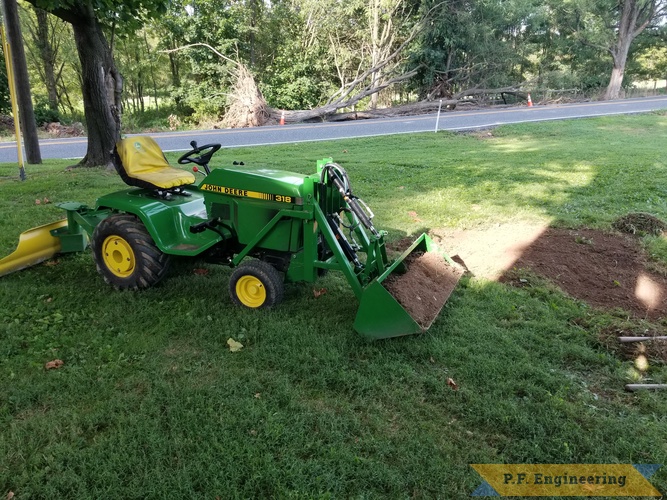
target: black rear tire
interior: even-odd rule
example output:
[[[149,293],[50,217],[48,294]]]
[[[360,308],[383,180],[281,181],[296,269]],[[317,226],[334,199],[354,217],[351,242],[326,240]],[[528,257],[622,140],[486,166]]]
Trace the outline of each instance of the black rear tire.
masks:
[[[118,289],[146,289],[158,283],[166,274],[171,260],[169,255],[165,254],[158,249],[144,225],[137,217],[127,214],[111,215],[98,224],[92,236],[91,245],[97,269],[106,282]]]
[[[257,260],[251,260],[243,263],[234,270],[230,279],[229,288],[230,295],[234,304],[254,309],[273,307],[282,301],[284,294],[284,280],[278,271],[268,263]]]

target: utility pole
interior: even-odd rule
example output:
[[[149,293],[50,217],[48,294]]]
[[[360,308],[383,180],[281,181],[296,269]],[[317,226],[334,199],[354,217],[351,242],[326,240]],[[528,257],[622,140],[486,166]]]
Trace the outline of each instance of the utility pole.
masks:
[[[14,116],[15,120],[20,118],[21,127],[25,143],[26,159],[29,164],[38,164],[42,162],[30,90],[30,85],[18,14],[18,8],[16,0],[2,0],[2,6],[5,28],[11,54],[5,54],[5,57],[11,57],[14,76],[14,87],[17,95],[18,107],[18,117]]]

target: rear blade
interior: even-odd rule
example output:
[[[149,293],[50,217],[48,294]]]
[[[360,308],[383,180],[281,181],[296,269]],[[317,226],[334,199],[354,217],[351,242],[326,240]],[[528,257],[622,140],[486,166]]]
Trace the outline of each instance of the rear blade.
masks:
[[[67,219],[33,228],[21,234],[17,248],[12,254],[0,260],[0,277],[22,269],[33,266],[52,257],[60,251],[60,239],[51,235],[51,231],[63,227],[67,225]]]
[[[439,250],[426,234],[422,234],[380,277],[373,281],[365,288],[360,301],[360,305],[354,325],[355,330],[363,336],[372,339],[387,338],[423,332],[428,329],[436,318],[463,274],[463,269],[454,263],[449,256]]]

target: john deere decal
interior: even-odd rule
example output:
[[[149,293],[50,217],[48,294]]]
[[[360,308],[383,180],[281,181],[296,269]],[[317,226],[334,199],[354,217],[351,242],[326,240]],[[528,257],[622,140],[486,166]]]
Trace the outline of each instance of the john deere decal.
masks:
[[[254,198],[262,200],[282,202],[291,204],[296,203],[296,198],[286,195],[280,195],[256,192],[243,189],[230,188],[226,187],[209,184],[205,184],[201,186],[202,190],[225,194],[233,196]]]

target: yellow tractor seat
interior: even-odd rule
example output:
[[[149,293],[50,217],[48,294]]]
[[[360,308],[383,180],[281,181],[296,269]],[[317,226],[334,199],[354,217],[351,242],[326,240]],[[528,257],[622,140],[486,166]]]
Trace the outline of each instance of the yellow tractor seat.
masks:
[[[178,187],[195,183],[195,176],[190,172],[176,168],[170,166],[158,144],[150,137],[144,136],[128,138],[118,141],[112,156],[114,165],[118,173],[126,184],[133,186],[161,191],[171,190]]]

